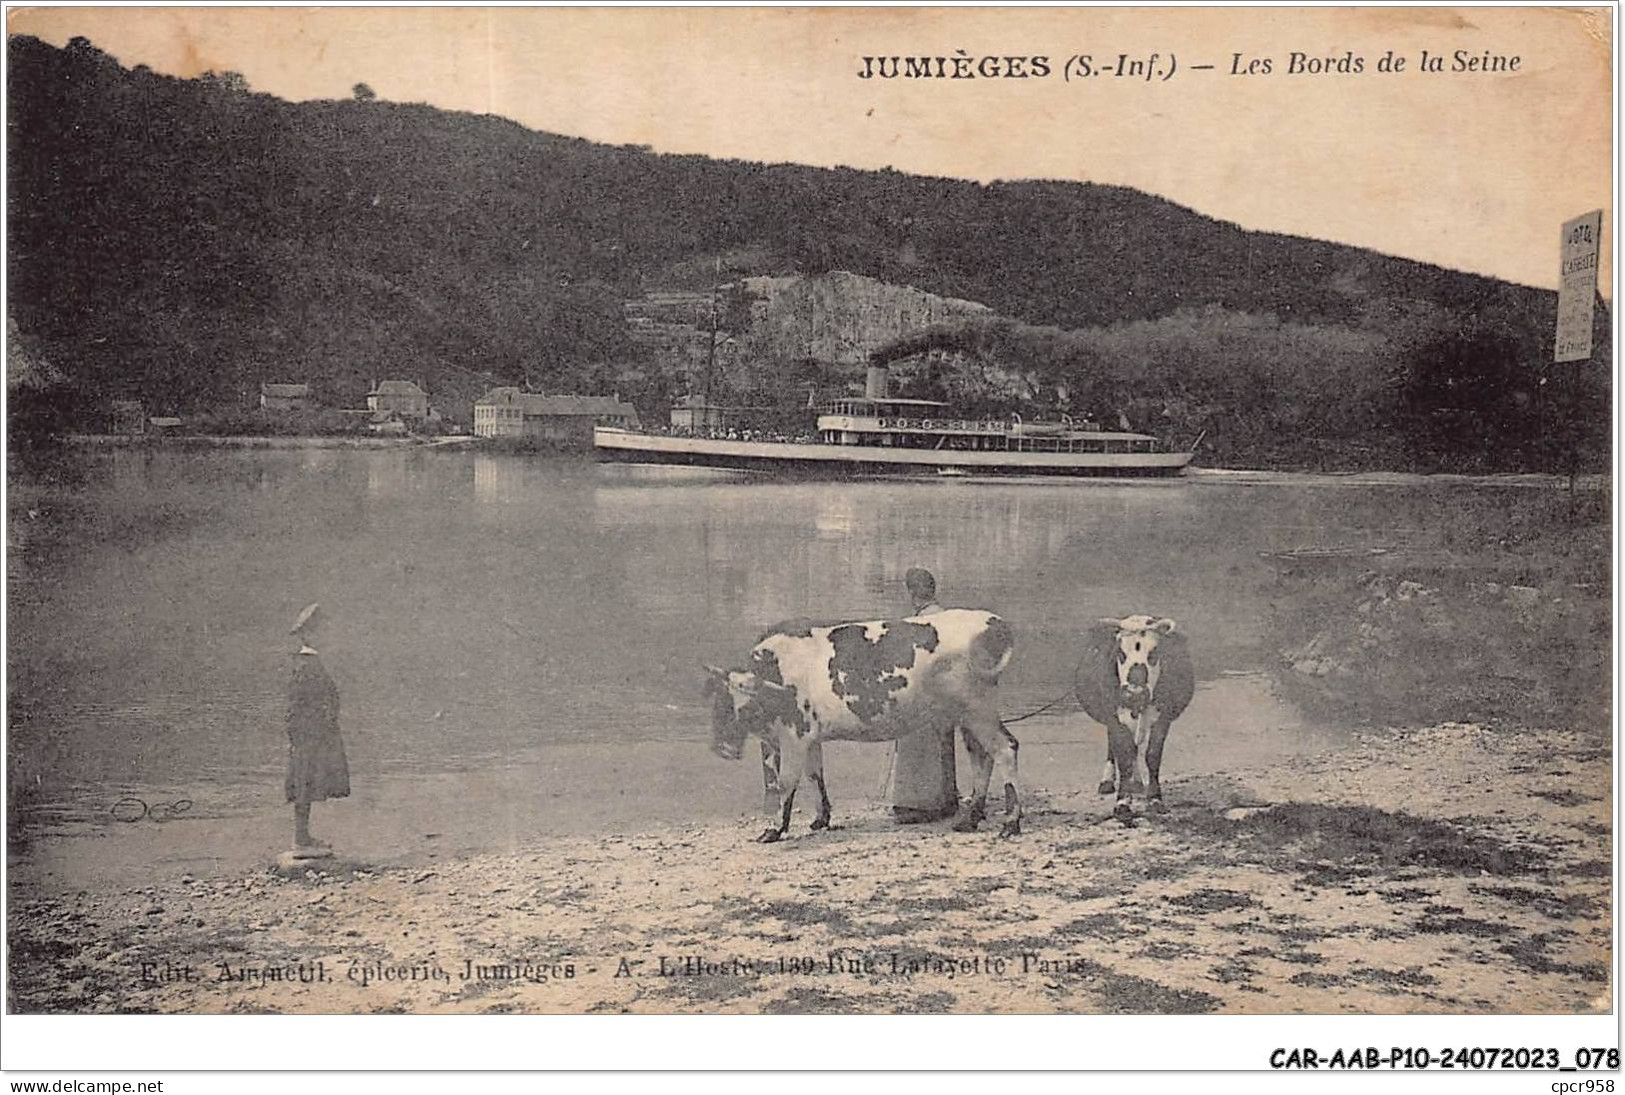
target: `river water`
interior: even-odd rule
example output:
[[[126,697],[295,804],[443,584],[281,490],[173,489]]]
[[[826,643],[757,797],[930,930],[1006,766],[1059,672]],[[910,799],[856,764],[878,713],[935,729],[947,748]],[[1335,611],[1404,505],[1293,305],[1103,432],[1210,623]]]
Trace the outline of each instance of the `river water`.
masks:
[[[424,449],[157,450],[77,451],[55,477],[13,477],[9,590],[10,787],[24,837],[13,855],[69,884],[87,877],[239,869],[286,846],[290,821],[281,786],[290,621],[307,602],[324,604],[323,658],[339,685],[355,791],[350,799],[316,807],[316,829],[349,853],[384,863],[511,848],[551,833],[615,832],[740,816],[760,809],[759,767],[712,758],[699,665],[737,664],[765,626],[790,617],[875,618],[904,610],[903,571],[918,564],[936,572],[944,604],[997,610],[1017,628],[1018,651],[1001,692],[1010,716],[1036,709],[1067,690],[1082,627],[1099,616],[1148,612],[1176,617],[1198,664],[1199,694],[1174,731],[1163,773],[1170,779],[1338,745],[1338,731],[1312,725],[1276,698],[1264,673],[1274,655],[1267,609],[1275,574],[1258,553],[1300,547],[1432,547],[1457,515],[1520,504],[1532,491],[1465,483],[1360,484],[1277,476],[1156,482],[872,481],[853,483],[760,480],[701,470],[600,466],[588,461]],[[1099,776],[1104,732],[1068,704],[1015,725],[1028,783],[1060,795],[1092,787]],[[827,754],[835,805],[880,799],[890,747],[839,745]]]

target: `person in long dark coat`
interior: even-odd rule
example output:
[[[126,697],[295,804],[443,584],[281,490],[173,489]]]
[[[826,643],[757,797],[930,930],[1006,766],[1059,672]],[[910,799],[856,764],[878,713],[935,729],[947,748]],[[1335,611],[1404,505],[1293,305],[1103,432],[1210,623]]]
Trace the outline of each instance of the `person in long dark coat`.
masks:
[[[313,603],[301,613],[290,632],[302,644],[294,659],[289,692],[287,723],[290,746],[285,790],[287,801],[294,804],[295,829],[294,858],[322,858],[332,855],[330,846],[315,839],[310,832],[311,803],[350,795],[348,763],[339,729],[339,692],[313,644],[320,621],[320,607]]]
[[[910,824],[934,821],[953,816],[957,811],[959,801],[953,727],[938,733],[924,731],[896,740],[895,771],[893,785],[893,815],[899,823]],[[936,600],[936,582],[931,572],[922,568],[910,568],[905,575],[905,585],[910,597],[913,616],[924,616],[944,610]]]

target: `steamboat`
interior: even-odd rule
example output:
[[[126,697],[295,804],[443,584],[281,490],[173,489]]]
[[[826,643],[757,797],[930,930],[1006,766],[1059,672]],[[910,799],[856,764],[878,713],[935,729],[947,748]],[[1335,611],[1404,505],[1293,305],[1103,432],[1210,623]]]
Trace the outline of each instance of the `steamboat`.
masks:
[[[1040,475],[1118,477],[1180,475],[1194,453],[1164,451],[1154,436],[1126,431],[1104,431],[1071,422],[1028,422],[1015,415],[1004,418],[956,418],[946,402],[886,397],[884,369],[871,369],[866,396],[838,398],[819,409],[815,435],[793,438],[765,435],[747,428],[724,428],[710,420],[660,433],[605,426],[594,428],[594,447],[602,460],[648,464],[670,464],[846,477],[883,475]]]

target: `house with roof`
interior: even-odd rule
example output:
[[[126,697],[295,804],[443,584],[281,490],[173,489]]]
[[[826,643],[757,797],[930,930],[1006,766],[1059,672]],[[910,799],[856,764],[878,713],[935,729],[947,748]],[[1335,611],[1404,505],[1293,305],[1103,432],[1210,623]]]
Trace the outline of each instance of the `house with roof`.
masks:
[[[262,382],[260,386],[260,407],[264,410],[272,412],[293,412],[312,409],[313,403],[309,383],[266,383]]]
[[[430,416],[429,395],[419,383],[411,380],[385,380],[374,384],[367,396],[367,408],[374,413],[399,415],[403,419],[423,419]]]
[[[498,387],[489,391],[474,403],[474,430],[475,436],[590,446],[594,425],[637,426],[638,418],[635,407],[613,396],[548,395],[522,391],[516,387]]]

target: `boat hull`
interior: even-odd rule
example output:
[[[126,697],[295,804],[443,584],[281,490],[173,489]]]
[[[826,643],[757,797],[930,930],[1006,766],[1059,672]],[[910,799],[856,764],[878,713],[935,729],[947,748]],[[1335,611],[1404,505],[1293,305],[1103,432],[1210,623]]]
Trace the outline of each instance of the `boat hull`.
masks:
[[[595,428],[594,445],[601,460],[697,466],[796,474],[832,475],[842,477],[882,475],[1043,475],[1097,477],[1179,476],[1191,460],[1191,453],[1085,453],[942,450],[740,440],[643,434],[610,427]]]

